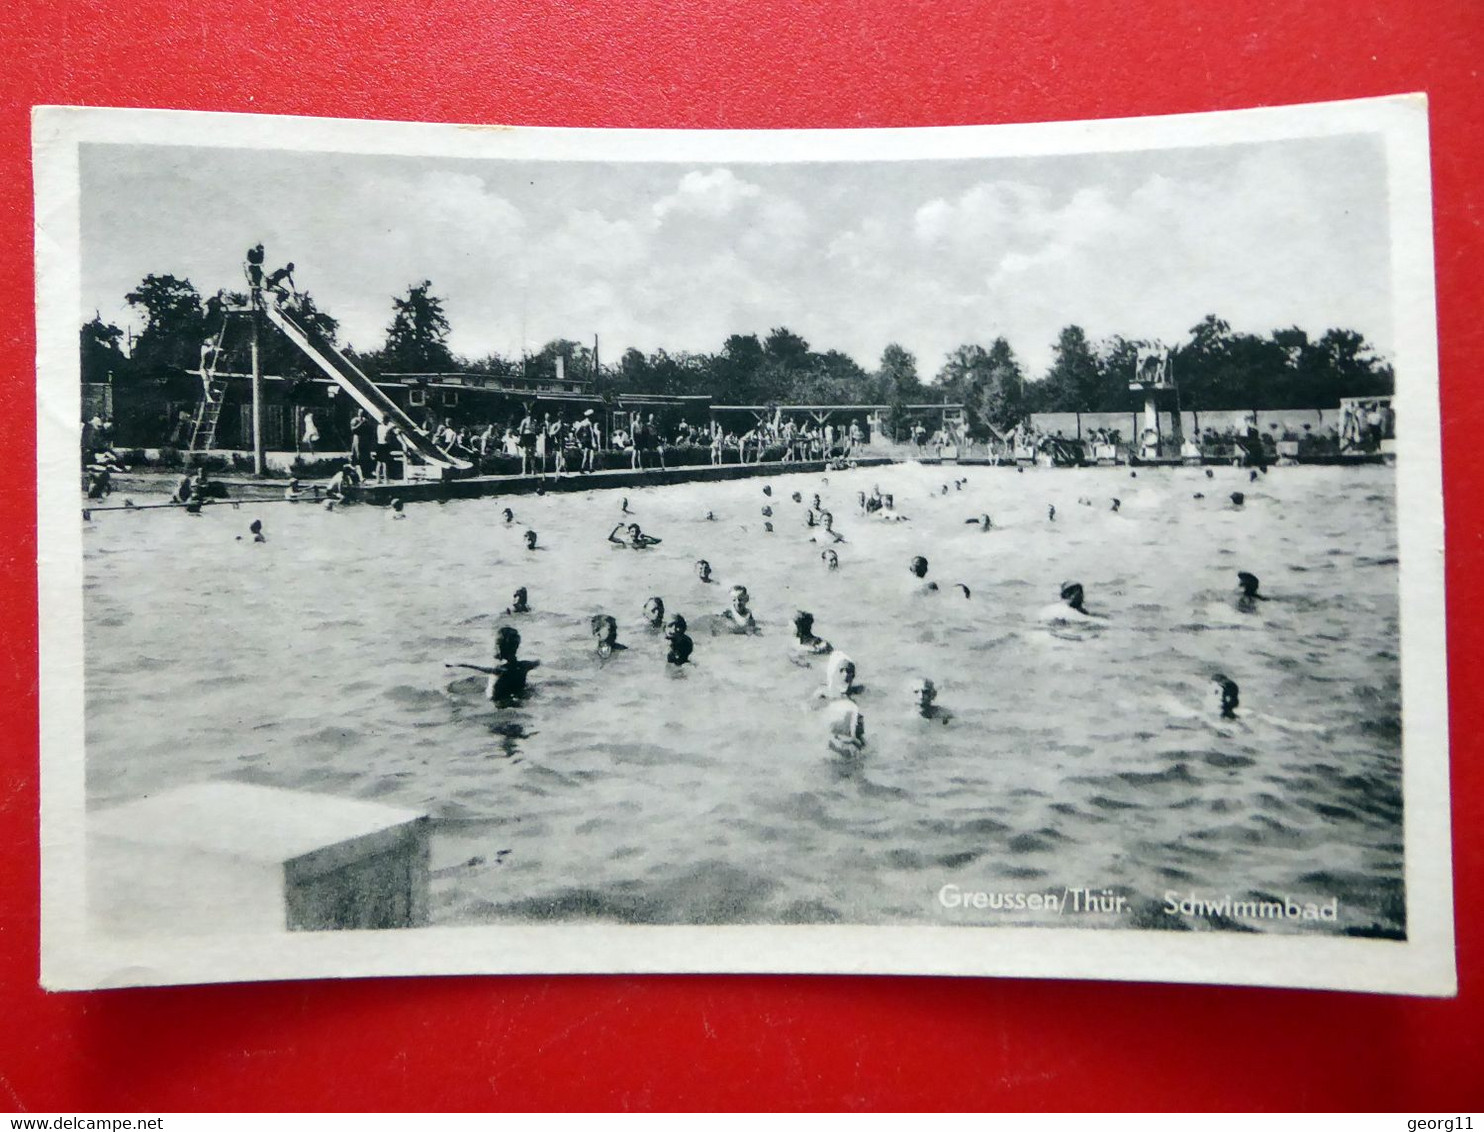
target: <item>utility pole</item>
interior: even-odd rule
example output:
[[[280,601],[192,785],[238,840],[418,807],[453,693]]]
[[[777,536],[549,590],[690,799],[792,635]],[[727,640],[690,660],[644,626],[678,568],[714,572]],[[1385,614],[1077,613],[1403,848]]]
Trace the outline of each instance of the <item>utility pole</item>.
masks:
[[[250,344],[252,387],[252,419],[254,474],[262,477],[266,471],[262,415],[262,379],[260,361],[259,307],[260,295],[255,289],[250,296]]]

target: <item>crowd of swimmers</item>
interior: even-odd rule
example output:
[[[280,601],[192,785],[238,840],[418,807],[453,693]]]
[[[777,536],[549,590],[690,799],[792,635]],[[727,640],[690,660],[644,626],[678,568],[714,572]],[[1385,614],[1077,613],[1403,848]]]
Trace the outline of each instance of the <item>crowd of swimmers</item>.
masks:
[[[817,698],[829,702],[829,746],[840,755],[856,755],[865,746],[865,722],[855,697],[860,690],[855,663],[815,632],[814,614],[801,609],[793,615],[790,646],[796,658],[829,657],[825,679]],[[493,664],[450,662],[449,666],[472,669],[488,676],[486,696],[504,706],[524,696],[527,675],[539,662],[519,659],[520,633],[507,623],[496,634]],[[788,498],[811,542],[823,545],[818,556],[829,571],[839,569],[839,545],[847,542],[818,491],[807,499],[796,489]],[[691,663],[695,647],[686,618],[677,612],[667,615],[663,598],[653,595],[643,606],[645,628],[665,639],[665,663],[678,668]],[[1088,608],[1083,584],[1069,580],[1059,586],[1058,600],[1039,611],[1041,622],[1065,625],[1105,622],[1108,615]],[[710,620],[714,632],[755,633],[759,631],[746,585],[731,585],[726,606]],[[179,478],[170,501],[197,515],[206,504],[226,495],[203,467]],[[330,508],[354,496],[360,481],[354,465],[346,464],[323,492],[307,492],[293,479],[284,492],[288,501],[314,498]],[[645,551],[664,541],[644,531],[632,515],[627,496],[619,500],[623,517],[606,538],[617,549]],[[914,594],[924,596],[950,592],[970,601],[973,592],[960,581],[943,590],[930,575],[928,558],[914,554],[907,563]],[[885,522],[911,521],[897,511],[893,495],[877,487],[856,494],[860,517]],[[910,694],[914,712],[922,718],[946,723],[952,716],[937,704],[937,684],[921,675],[911,681]],[[597,614],[590,621],[595,651],[604,660],[628,648],[618,641],[618,623],[611,615]],[[1252,614],[1266,598],[1256,575],[1242,570],[1238,575],[1237,611]],[[1240,701],[1237,683],[1224,673],[1212,677],[1222,719],[1234,719]],[[765,533],[773,533],[777,514],[772,486],[764,484],[760,509]],[[504,612],[505,616],[530,613],[529,591],[521,586]],[[694,563],[695,576],[702,585],[716,584],[711,563],[701,558]],[[986,533],[998,530],[988,512],[962,520]],[[261,520],[253,519],[248,536],[254,544],[268,541]],[[946,495],[961,491],[968,480],[965,476],[942,484],[937,494]],[[538,531],[526,529],[521,537],[529,553],[540,550]],[[400,499],[391,500],[386,514],[393,521],[407,518]],[[513,509],[507,505],[501,512],[504,527],[519,527]],[[1232,508],[1241,508],[1247,499],[1241,491],[1228,494]],[[98,476],[107,477],[111,465],[100,454]],[[1112,497],[1108,508],[1116,514],[1122,501]],[[1056,508],[1048,506],[1047,522],[1056,522]],[[1078,505],[1095,506],[1086,496],[1078,498]]]
[[[865,717],[858,699],[863,690],[856,664],[846,653],[818,634],[813,613],[800,609],[793,614],[789,649],[796,663],[807,665],[817,657],[825,661],[824,679],[813,698],[826,717],[826,740],[831,751],[853,759],[866,745]],[[506,623],[497,630],[493,663],[448,662],[449,667],[467,668],[487,676],[485,695],[500,707],[518,703],[526,692],[527,674],[539,663],[520,658],[521,633]],[[695,646],[686,617],[667,610],[664,599],[656,594],[644,603],[642,625],[663,642],[665,663],[678,669],[693,663]],[[1052,625],[1097,625],[1109,621],[1108,614],[1089,608],[1085,588],[1079,581],[1065,581],[1057,589],[1057,600],[1039,611],[1037,620]],[[828,542],[819,554],[828,570],[840,566],[836,543],[845,542],[818,492],[807,500],[797,490],[789,497],[794,508],[803,511],[798,521],[816,539]],[[705,620],[713,633],[754,634],[760,632],[746,585],[730,585],[724,609]],[[948,725],[954,714],[938,703],[938,684],[926,674],[910,678],[904,693],[912,714],[921,719]],[[606,538],[616,549],[646,551],[663,540],[643,531],[623,497],[619,509],[627,521],[616,524]],[[907,563],[913,595],[949,594],[970,601],[971,588],[961,581],[943,589],[930,575],[927,557],[914,554]],[[611,614],[594,614],[589,621],[594,650],[603,662],[629,647],[619,640],[619,624]],[[907,517],[896,513],[895,499],[877,487],[857,495],[862,517],[907,522]],[[1220,672],[1212,677],[1212,688],[1221,719],[1234,719],[1239,705],[1239,686],[1228,676]],[[1239,572],[1237,609],[1251,613],[1266,598],[1254,573]],[[522,586],[504,612],[507,618],[530,613],[529,592]],[[770,518],[764,529],[771,531],[777,515],[772,486],[764,485],[760,513]],[[698,558],[692,567],[701,585],[717,585],[710,561]],[[988,513],[964,520],[986,532],[997,529]],[[963,490],[967,477],[941,486],[940,494]],[[503,510],[505,526],[517,526],[512,509]],[[527,548],[537,549],[536,531],[527,530]],[[1109,509],[1118,511],[1116,498]],[[1054,521],[1054,507],[1047,520]]]

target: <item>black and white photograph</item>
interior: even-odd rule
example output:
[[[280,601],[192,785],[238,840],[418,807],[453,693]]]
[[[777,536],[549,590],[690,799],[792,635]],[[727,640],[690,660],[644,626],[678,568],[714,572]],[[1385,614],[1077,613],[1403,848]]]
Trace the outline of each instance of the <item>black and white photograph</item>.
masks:
[[[40,109],[36,120],[44,983],[60,988],[317,976],[528,971],[796,971],[1069,976],[1453,993],[1440,473],[1426,101],[1405,97],[1175,118],[955,129],[732,133],[494,129],[147,111]]]

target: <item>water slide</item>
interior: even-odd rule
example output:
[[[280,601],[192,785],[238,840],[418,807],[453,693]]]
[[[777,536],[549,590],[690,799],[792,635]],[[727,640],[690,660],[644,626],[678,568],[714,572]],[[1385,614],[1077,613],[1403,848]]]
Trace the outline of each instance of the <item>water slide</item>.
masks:
[[[389,422],[397,426],[408,449],[428,464],[464,470],[472,466],[470,462],[450,455],[437,447],[429,436],[398,406],[336,348],[311,329],[302,325],[266,292],[263,296],[263,308],[270,321],[276,326],[325,373],[349,394],[378,423]]]

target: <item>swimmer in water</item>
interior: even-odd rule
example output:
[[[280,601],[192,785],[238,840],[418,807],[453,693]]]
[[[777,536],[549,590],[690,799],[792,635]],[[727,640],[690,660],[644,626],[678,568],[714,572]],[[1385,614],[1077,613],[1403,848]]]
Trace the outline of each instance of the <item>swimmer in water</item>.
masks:
[[[1214,473],[1212,469],[1206,468],[1204,473],[1206,478],[1210,479],[1214,479]]]
[[[771,518],[773,515],[773,510],[770,505],[765,505],[761,510],[761,514],[767,518]]]
[[[626,651],[627,647],[617,641],[617,622],[611,615],[599,614],[591,617],[591,631],[596,643],[596,650],[600,658],[605,660],[615,652]]]
[[[773,525],[771,521],[764,522],[764,529],[766,533],[773,533],[774,529]]]
[[[262,529],[262,524],[260,520],[255,519],[250,523],[249,532],[252,536],[253,543],[264,543],[267,541]],[[236,541],[242,541],[242,536],[238,536]]]
[[[1259,477],[1258,471],[1254,469],[1249,472],[1249,482],[1256,482]]]
[[[936,704],[937,690],[933,680],[926,678],[920,678],[910,682],[909,692],[915,714],[921,718],[941,723],[946,725],[952,717],[951,713]]]
[[[971,592],[969,587],[963,583],[954,583],[954,588],[962,592],[962,596],[967,600],[971,599]]]
[[[1200,492],[1195,492],[1192,497],[1195,500],[1203,500],[1205,497],[1204,493]]]
[[[839,566],[839,560],[837,552],[832,549],[827,549],[821,552],[821,559],[826,563],[828,570],[837,570]]]
[[[534,551],[538,549],[537,543],[538,541],[538,536],[536,531],[532,529],[528,529],[523,536],[527,546],[528,551]]]
[[[737,633],[751,633],[757,630],[755,619],[748,607],[750,596],[746,587],[742,585],[733,585],[729,595],[730,605],[721,615],[728,623],[730,630]]]
[[[390,520],[402,520],[406,518],[401,499],[393,499],[390,504],[390,508],[388,516]]]
[[[1245,497],[1243,493],[1239,492],[1232,492],[1229,497],[1231,504],[1235,507],[1239,508],[1243,506],[1245,501]]]
[[[714,512],[708,510],[705,516],[705,521],[715,521],[715,517]]]
[[[834,651],[829,662],[826,677],[826,683],[814,693],[818,699],[835,699],[848,698],[864,690],[854,682],[858,671],[853,661],[842,652]]]
[[[928,562],[926,558],[919,555],[912,558],[909,564],[909,572],[919,580],[924,580],[928,571]],[[938,588],[936,582],[924,581],[922,585],[916,589],[918,593],[930,593],[937,592]]]
[[[1048,510],[1048,520],[1054,523],[1056,516],[1056,509],[1054,505],[1049,505]]]
[[[627,498],[626,496],[621,499],[621,512],[624,514],[631,514]]]
[[[813,536],[812,540],[817,542],[830,541],[841,543],[846,541],[844,536],[833,530],[833,516],[831,512],[825,511],[820,513],[819,523],[822,532]]]
[[[507,525],[515,522],[515,516],[512,509],[508,507],[503,509],[502,515],[504,521]]]
[[[512,604],[504,610],[504,615],[517,615],[530,612],[527,588],[522,586],[515,591],[512,596]]]
[[[665,619],[665,607],[662,598],[653,596],[644,603],[643,611],[645,626],[652,631],[658,631],[664,627]]]
[[[511,626],[502,626],[497,630],[495,638],[495,665],[491,666],[460,662],[446,662],[445,667],[467,668],[488,675],[485,695],[488,700],[502,705],[521,700],[526,693],[528,672],[539,666],[540,661],[519,659],[517,655],[521,641],[520,633]]]
[[[1218,673],[1212,676],[1212,689],[1213,697],[1219,705],[1220,718],[1227,720],[1237,719],[1237,710],[1240,705],[1240,696],[1238,684],[1223,674]]]
[[[704,559],[696,561],[695,569],[698,578],[702,583],[711,584],[715,581],[712,576],[712,568],[709,562]]]
[[[1059,602],[1043,608],[1040,614],[1041,619],[1047,621],[1078,621],[1104,617],[1086,609],[1084,604],[1085,598],[1083,586],[1076,582],[1066,582],[1061,585]]]
[[[796,491],[791,494],[791,502],[798,503],[802,502],[802,496],[800,492]]]
[[[1111,501],[1111,505],[1110,510],[1114,513],[1120,512],[1121,504],[1121,499],[1115,497]]]
[[[665,637],[669,645],[666,658],[667,663],[678,667],[687,663],[692,655],[694,646],[692,640],[686,631],[687,624],[683,616],[675,613],[665,625]]]
[[[810,655],[822,655],[833,651],[829,642],[814,635],[813,630],[814,619],[813,614],[806,611],[797,611],[793,619],[795,636],[792,646],[795,652]]]
[[[627,525],[620,524],[615,527],[608,537],[608,541],[620,546],[624,546],[636,550],[643,550],[660,543],[661,539],[645,534],[637,523],[632,523]],[[627,540],[616,537],[619,531],[627,530]]]
[[[992,529],[993,525],[989,514],[983,514],[977,518],[972,518],[964,521],[966,525],[976,525],[986,532]]]
[[[772,493],[772,488],[768,485],[764,485],[762,489],[764,495],[771,497]]]
[[[859,709],[847,700],[831,706],[828,723],[829,733],[828,745],[831,751],[844,758],[853,759],[861,754],[866,744],[864,718]]]
[[[1239,588],[1241,592],[1236,602],[1236,606],[1239,612],[1246,613],[1255,613],[1257,609],[1257,602],[1270,600],[1265,596],[1259,593],[1260,580],[1257,576],[1249,572],[1243,571],[1238,573]]]

